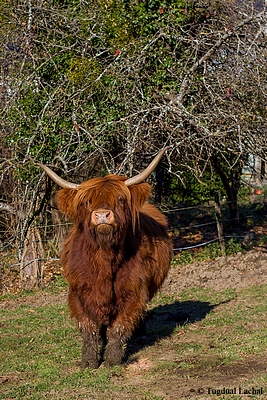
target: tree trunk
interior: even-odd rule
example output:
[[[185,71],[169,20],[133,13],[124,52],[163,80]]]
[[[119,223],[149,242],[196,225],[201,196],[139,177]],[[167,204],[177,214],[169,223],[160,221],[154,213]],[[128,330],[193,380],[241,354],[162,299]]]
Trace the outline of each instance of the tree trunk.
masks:
[[[214,193],[215,210],[215,214],[217,226],[218,235],[220,243],[221,248],[222,256],[225,256],[226,254],[226,247],[224,235],[223,230],[222,216],[221,209],[219,201],[219,197],[217,192]]]
[[[239,220],[239,210],[237,198],[237,193],[232,193],[231,200],[229,198],[229,208],[230,212],[231,224],[234,226],[238,226],[240,221]]]
[[[24,242],[24,248],[23,253],[21,258],[20,277],[24,288],[28,290],[38,286],[41,286],[43,282],[43,275],[44,273],[43,268],[43,264],[44,252],[40,234],[38,229],[35,227],[30,227],[27,234],[26,238]]]
[[[220,178],[222,182],[226,192],[231,221],[232,226],[239,226],[239,210],[237,197],[240,186],[241,175],[242,171],[242,166],[240,165],[234,170],[229,172],[229,176],[227,176],[220,163],[217,157],[213,155],[212,160],[212,164]]]

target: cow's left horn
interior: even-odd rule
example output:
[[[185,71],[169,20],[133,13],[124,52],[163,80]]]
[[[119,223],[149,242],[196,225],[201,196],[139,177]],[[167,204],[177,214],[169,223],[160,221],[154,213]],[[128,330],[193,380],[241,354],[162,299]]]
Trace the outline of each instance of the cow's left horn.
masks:
[[[131,185],[140,183],[146,179],[154,170],[164,154],[168,147],[166,147],[159,151],[159,152],[153,160],[144,171],[143,171],[137,175],[128,179],[124,182],[126,186],[130,186]]]
[[[73,189],[77,189],[79,185],[67,181],[58,176],[57,174],[44,164],[38,163],[38,166],[40,166],[54,182],[58,184],[60,187],[65,188]]]

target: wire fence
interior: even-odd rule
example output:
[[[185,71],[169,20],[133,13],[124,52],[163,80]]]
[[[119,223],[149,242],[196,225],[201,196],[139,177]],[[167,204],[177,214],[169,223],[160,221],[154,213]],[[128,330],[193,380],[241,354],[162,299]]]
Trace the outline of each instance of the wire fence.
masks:
[[[210,202],[210,204],[191,206],[161,207],[162,211],[167,217],[170,223],[170,232],[174,239],[174,251],[175,253],[204,247],[216,242],[221,242],[222,238],[218,233],[218,222],[215,211],[214,202]],[[43,256],[36,256],[15,262],[10,262],[8,251],[2,253],[0,260],[0,266],[4,264],[6,268],[14,269],[18,268],[22,270],[28,267],[35,262],[43,263],[59,261],[59,255],[57,239],[54,234],[55,230],[64,228],[67,232],[72,225],[68,222],[54,224],[42,223],[36,224],[36,228],[41,232],[41,239],[34,240],[35,245],[41,240],[44,251]],[[239,219],[244,225],[248,219],[253,221],[250,225],[257,225],[259,217],[259,212],[251,212],[251,204],[247,203],[246,211],[245,215],[240,215]],[[221,207],[223,209],[221,221],[223,228],[232,222],[227,213],[228,203],[224,202]],[[246,233],[242,234],[232,233],[228,231],[222,235],[226,238],[244,239]],[[49,233],[45,237],[42,232]],[[193,235],[198,235],[196,239]],[[2,245],[2,249],[6,247]]]

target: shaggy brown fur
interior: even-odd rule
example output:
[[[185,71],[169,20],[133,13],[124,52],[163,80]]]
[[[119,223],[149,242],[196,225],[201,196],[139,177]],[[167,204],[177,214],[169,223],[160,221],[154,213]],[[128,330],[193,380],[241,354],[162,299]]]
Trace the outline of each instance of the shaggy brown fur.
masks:
[[[69,284],[69,305],[72,315],[77,321],[83,340],[82,367],[98,368],[103,358],[106,366],[122,363],[126,341],[144,315],[147,301],[152,298],[163,282],[168,272],[172,253],[172,244],[167,232],[167,222],[162,213],[146,202],[150,194],[150,186],[145,183],[129,186],[124,185],[125,177],[110,175],[103,178],[94,178],[82,184],[76,189],[63,189],[58,192],[57,201],[59,208],[73,219],[74,225],[65,244],[61,258],[64,274]]]

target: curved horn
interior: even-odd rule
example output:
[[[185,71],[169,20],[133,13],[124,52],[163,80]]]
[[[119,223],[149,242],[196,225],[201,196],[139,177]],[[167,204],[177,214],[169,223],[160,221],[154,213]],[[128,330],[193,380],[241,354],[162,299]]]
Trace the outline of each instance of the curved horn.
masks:
[[[57,174],[44,164],[38,163],[38,167],[39,165],[47,174],[53,181],[63,188],[76,189],[77,189],[79,185],[69,182],[63,179],[57,175]]]
[[[129,178],[125,181],[124,182],[126,186],[130,186],[131,185],[140,183],[146,179],[154,170],[161,159],[163,155],[168,148],[167,146],[160,151],[159,152],[153,160],[144,171],[133,177]]]

